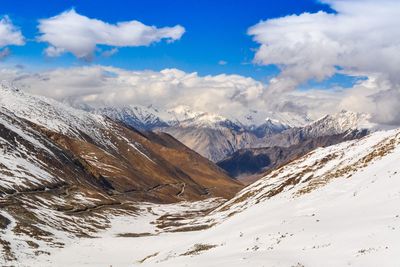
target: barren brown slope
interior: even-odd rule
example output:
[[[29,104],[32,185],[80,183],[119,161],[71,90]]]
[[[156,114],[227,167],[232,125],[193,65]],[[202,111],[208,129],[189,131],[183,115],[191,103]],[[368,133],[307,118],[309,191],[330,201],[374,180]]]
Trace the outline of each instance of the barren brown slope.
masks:
[[[66,154],[90,176],[98,180],[102,188],[110,195],[122,195],[137,200],[164,202],[173,202],[183,200],[197,200],[209,197],[230,197],[242,188],[241,184],[228,177],[226,173],[209,161],[204,159],[174,139],[161,134],[144,134],[132,128],[128,128],[122,124],[107,118],[72,108],[56,101],[47,98],[31,95],[12,87],[1,87],[0,110],[0,125],[3,121],[3,126],[29,143],[51,148],[56,147]],[[61,168],[50,162],[40,164],[34,155],[28,166],[39,165],[40,172]],[[74,178],[72,174],[64,183]],[[51,150],[47,149],[45,153],[49,154]],[[6,135],[3,142],[8,142]],[[12,158],[19,158],[16,153]],[[31,182],[26,178],[25,183]],[[33,149],[32,153],[38,152]],[[48,159],[53,156],[47,155]]]
[[[229,198],[242,188],[241,183],[233,180],[221,169],[214,164],[183,145],[175,139],[165,134],[148,133],[145,135],[133,129],[129,129],[119,123],[108,121],[109,126],[104,133],[108,140],[109,145],[100,144],[88,136],[81,134],[83,138],[77,139],[60,134],[51,132],[47,133],[50,138],[66,150],[73,154],[89,173],[101,180],[113,194],[123,194],[127,197],[145,201],[168,202],[183,200],[196,200],[208,197],[220,197]]]
[[[219,196],[226,198],[231,198],[244,186],[239,182],[234,180],[223,170],[211,161],[203,157],[184,145],[167,133],[158,133],[148,132],[144,134],[154,143],[159,144],[153,148],[158,149],[156,153],[160,155],[192,177],[194,181],[206,187],[207,191],[210,195]]]

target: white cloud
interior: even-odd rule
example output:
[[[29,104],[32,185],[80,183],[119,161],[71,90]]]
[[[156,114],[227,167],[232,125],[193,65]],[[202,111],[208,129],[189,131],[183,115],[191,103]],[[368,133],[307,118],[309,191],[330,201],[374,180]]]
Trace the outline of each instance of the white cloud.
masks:
[[[118,53],[119,49],[118,51],[118,48],[114,48],[116,47],[113,48],[109,50],[104,51],[100,54],[104,57],[110,57],[117,53]]]
[[[175,69],[166,69],[159,72],[153,71],[130,71],[112,67],[96,66],[89,67],[79,67],[64,69],[59,69],[37,73],[29,73],[24,70],[6,70],[0,71],[0,79],[6,79],[32,93],[47,96],[63,101],[68,101],[74,104],[87,104],[96,106],[107,105],[121,106],[134,104],[147,106],[151,104],[157,107],[167,109],[181,105],[190,106],[195,110],[216,113],[231,118],[241,118],[248,114],[250,109],[266,112],[266,105],[262,96],[265,91],[265,85],[253,79],[237,75],[232,75],[200,76],[196,73],[188,73]],[[260,115],[261,120],[266,118]]]
[[[223,60],[218,61],[218,64],[221,65],[226,65],[227,63],[227,61]]]
[[[342,104],[347,107],[354,109],[354,106],[364,106],[360,111],[372,110],[365,103],[378,107],[373,111],[376,119],[382,122],[400,124],[400,115],[395,115],[400,107],[400,102],[394,103],[386,98],[393,97],[393,93],[383,93],[384,88],[398,92],[400,85],[400,35],[398,30],[400,26],[400,2],[392,0],[373,1],[369,0],[323,0],[337,12],[333,14],[322,12],[293,15],[260,22],[247,31],[260,46],[256,51],[254,62],[265,65],[276,64],[281,68],[281,74],[272,80],[268,92],[273,95],[294,90],[302,83],[311,79],[322,80],[339,73],[369,77],[369,82],[380,80],[374,86],[385,83],[385,88],[366,87],[362,84],[358,84],[352,89],[347,92],[346,98]],[[363,105],[356,104],[355,95],[359,96],[362,94]],[[377,115],[385,107],[385,116]],[[352,101],[352,105],[347,104]]]
[[[11,52],[9,48],[8,47],[4,48],[5,49],[0,50],[0,60],[1,60],[9,56]]]
[[[12,21],[10,20],[8,16],[4,16],[4,17],[0,19],[0,48],[2,48],[11,45],[24,45],[24,38],[21,32],[17,27],[13,25]],[[9,50],[7,49],[2,51],[2,54],[7,53],[5,54],[9,54]]]
[[[38,28],[41,34],[37,39],[42,42],[46,42],[50,45],[44,52],[49,56],[54,57],[66,52],[70,52],[79,58],[88,58],[92,57],[97,45],[106,45],[116,47],[147,46],[153,43],[158,42],[164,39],[168,42],[172,42],[180,39],[185,31],[184,27],[180,26],[158,28],[154,26],[148,26],[138,21],[119,22],[115,24],[110,24],[96,19],[92,19],[77,13],[73,10],[69,10],[58,15],[50,18],[40,20]]]

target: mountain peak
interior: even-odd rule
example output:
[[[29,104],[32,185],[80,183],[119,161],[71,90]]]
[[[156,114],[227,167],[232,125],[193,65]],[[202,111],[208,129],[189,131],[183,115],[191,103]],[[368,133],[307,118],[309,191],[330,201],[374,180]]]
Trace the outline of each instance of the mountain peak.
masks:
[[[334,132],[339,133],[344,132],[348,130],[359,130],[366,129],[371,130],[377,127],[377,125],[371,122],[371,115],[364,113],[359,113],[346,110],[342,110],[339,112],[334,114],[326,115],[319,119],[309,124],[310,127],[322,129],[322,128],[327,129],[333,130]]]

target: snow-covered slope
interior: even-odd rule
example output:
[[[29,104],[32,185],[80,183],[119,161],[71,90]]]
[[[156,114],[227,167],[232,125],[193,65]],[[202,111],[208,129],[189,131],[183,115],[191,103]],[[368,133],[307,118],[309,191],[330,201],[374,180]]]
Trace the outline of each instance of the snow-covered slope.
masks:
[[[230,156],[219,162],[217,164],[232,176],[247,184],[251,183],[262,177],[265,173],[302,156],[317,148],[331,146],[346,141],[361,138],[368,134],[369,132],[353,130],[353,131],[337,134],[318,136],[303,139],[300,143],[286,147],[277,146],[241,149],[237,151]]]
[[[215,210],[206,220],[214,220],[222,223],[193,237],[186,237],[174,247],[165,249],[148,261],[149,266],[158,263],[162,266],[219,266],[225,264],[231,266],[395,266],[399,260],[400,213],[398,208],[400,199],[400,167],[398,163],[400,155],[400,131],[378,132],[362,140],[349,142],[318,150],[270,174],[244,190],[236,197]],[[203,244],[204,251],[187,253],[196,248],[196,244]]]
[[[0,96],[0,111],[9,114],[16,116],[53,131],[68,135],[72,137],[82,138],[82,133],[86,134],[100,142],[104,142],[105,138],[103,132],[98,130],[108,127],[104,117],[91,114],[90,113],[75,109],[51,99],[39,96],[33,96],[25,93],[16,88],[3,84],[0,87],[1,98]]]
[[[114,230],[100,233],[98,239],[85,239],[70,243],[64,249],[53,249],[50,256],[42,255],[34,261],[43,266],[55,264],[61,266],[97,266],[101,265],[134,266],[320,266],[398,266],[400,243],[400,212],[399,208],[400,194],[400,167],[398,163],[400,156],[400,129],[374,133],[362,139],[343,143],[330,147],[318,149],[295,161],[272,172],[260,180],[243,190],[234,198],[221,205],[213,211],[194,216],[189,204],[181,206],[154,206],[150,217],[112,219],[116,226]],[[147,232],[146,236],[120,237],[115,235],[118,228],[131,233]],[[199,209],[206,209],[207,203],[198,204]],[[157,224],[162,230],[170,233],[160,233]],[[195,229],[204,229],[199,231],[191,231]],[[165,216],[157,217],[164,212]]]
[[[400,247],[400,212],[398,208],[400,199],[400,167],[398,163],[400,155],[400,130],[384,132],[378,132],[360,140],[348,142],[315,151],[273,172],[245,189],[233,199],[222,205],[203,221],[211,223],[220,222],[217,226],[191,237],[183,237],[179,244],[171,248],[166,248],[147,261],[150,266],[157,263],[161,266],[219,266],[224,264],[231,266],[390,266],[396,266],[400,258],[398,254]],[[202,250],[191,252],[197,248],[202,244]]]

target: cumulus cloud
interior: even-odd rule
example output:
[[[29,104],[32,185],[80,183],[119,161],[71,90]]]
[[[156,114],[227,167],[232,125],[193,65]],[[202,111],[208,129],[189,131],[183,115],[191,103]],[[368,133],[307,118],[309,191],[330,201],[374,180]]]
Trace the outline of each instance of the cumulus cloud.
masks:
[[[290,91],[276,95],[272,98],[268,92],[268,85],[250,78],[237,75],[215,75],[199,76],[196,72],[188,73],[175,69],[167,69],[160,71],[132,71],[112,67],[98,66],[86,66],[84,67],[63,68],[35,73],[31,73],[24,69],[0,69],[0,80],[7,80],[33,94],[42,95],[66,102],[75,106],[81,106],[88,105],[93,107],[139,105],[146,106],[151,105],[165,110],[179,106],[188,106],[197,111],[204,111],[221,115],[231,119],[237,119],[244,121],[250,116],[258,123],[262,123],[266,117],[285,115],[291,117],[317,119],[325,115],[334,113],[343,109],[358,112],[367,112],[373,114],[376,121],[395,121],[397,114],[389,111],[400,101],[400,96],[395,90],[390,91],[391,85],[387,80],[374,77],[359,82],[349,89],[339,88],[332,90],[298,90]]]
[[[266,116],[266,104],[261,96],[265,90],[265,85],[253,79],[237,75],[217,75],[199,76],[196,72],[188,73],[175,69],[167,69],[160,71],[131,71],[112,67],[98,66],[87,66],[53,70],[36,73],[30,73],[24,70],[15,69],[14,71],[4,70],[0,73],[0,79],[6,79],[34,94],[44,95],[62,101],[66,101],[74,105],[85,105],[96,106],[109,105],[114,106],[137,105],[152,105],[162,109],[168,109],[181,105],[190,106],[193,110],[215,113],[231,118],[242,118],[248,114],[250,110],[258,110],[264,112],[258,116],[262,122]]]
[[[368,77],[372,80],[385,80],[389,85],[390,90],[398,90],[400,83],[399,69],[400,63],[400,35],[398,31],[400,24],[400,2],[392,0],[373,1],[369,0],[323,0],[324,3],[329,4],[337,13],[327,13],[322,11],[315,13],[305,13],[298,15],[292,15],[260,22],[249,29],[248,34],[252,35],[254,40],[260,45],[255,54],[254,62],[265,65],[274,64],[280,66],[281,74],[272,80],[269,89],[270,93],[275,94],[295,90],[299,85],[311,79],[316,80],[323,80],[337,73]],[[380,93],[378,98],[374,89],[358,84],[351,93],[359,95],[361,86],[365,90],[363,100],[376,106],[382,106],[383,99],[392,96],[392,93]],[[393,123],[400,123],[400,118],[398,114],[396,119],[391,116],[378,116],[382,122]],[[391,104],[387,106],[395,108],[384,113],[396,114],[399,106]],[[352,97],[348,96],[344,103],[348,103]]]
[[[0,48],[4,48],[0,51],[0,60],[5,58],[6,57],[10,54],[10,49],[6,46],[13,45],[24,45],[24,38],[21,32],[12,22],[9,18],[8,16],[4,16],[4,17],[0,19]]]
[[[149,26],[135,20],[112,24],[96,19],[89,18],[78,13],[72,9],[50,18],[39,20],[38,30],[41,34],[38,38],[39,41],[48,43],[49,47],[45,51],[46,55],[53,57],[58,56],[66,52],[70,52],[79,58],[85,58],[87,59],[92,57],[97,45],[104,45],[116,47],[125,47],[146,46],[164,39],[168,42],[172,42],[180,39],[185,31],[184,27],[178,25],[171,27],[166,27],[158,28],[154,26]]]

